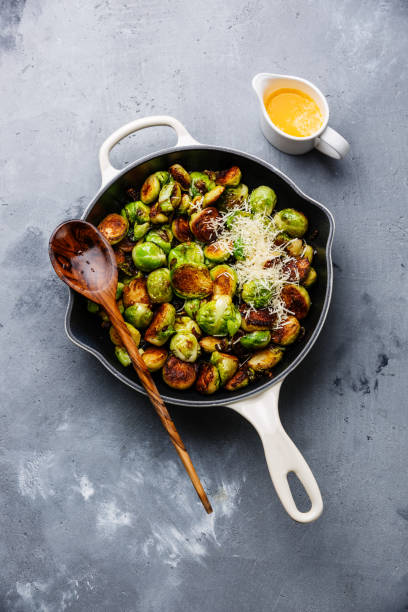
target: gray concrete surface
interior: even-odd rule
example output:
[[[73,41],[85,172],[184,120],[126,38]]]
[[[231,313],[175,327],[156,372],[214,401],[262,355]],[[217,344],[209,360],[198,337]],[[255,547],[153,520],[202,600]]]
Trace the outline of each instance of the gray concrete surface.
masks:
[[[1,335],[2,343],[0,435],[0,610],[12,611],[77,611],[211,612],[401,612],[408,609],[407,548],[407,280],[407,4],[402,1],[291,1],[181,2],[98,0],[94,2],[42,0],[4,0],[0,3],[1,135]],[[169,113],[181,119],[199,141],[237,147],[267,159],[287,173],[310,195],[328,204],[336,219],[334,297],[325,329],[309,357],[285,384],[281,402],[282,421],[307,458],[321,486],[326,508],[320,521],[306,527],[293,523],[284,513],[272,488],[256,432],[228,409],[173,409],[173,414],[214,503],[215,515],[206,517],[149,404],[108,375],[96,360],[69,343],[62,329],[67,292],[51,271],[46,250],[48,235],[58,222],[79,214],[99,186],[97,151],[104,138],[114,129],[138,116]],[[341,163],[314,153],[295,159],[275,151],[261,136],[250,79],[259,70],[299,74],[314,81],[329,98],[332,125],[351,141],[352,153]],[[155,129],[128,140],[115,151],[114,160],[121,165],[175,141],[169,129]]]

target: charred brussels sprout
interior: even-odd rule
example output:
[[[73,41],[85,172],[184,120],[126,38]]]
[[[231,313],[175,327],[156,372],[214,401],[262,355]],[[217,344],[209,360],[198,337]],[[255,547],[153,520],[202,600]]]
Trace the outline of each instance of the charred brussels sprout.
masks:
[[[125,309],[124,313],[125,319],[129,322],[135,327],[139,329],[143,329],[147,327],[150,323],[153,317],[153,313],[148,304],[140,303],[136,303],[131,306]]]
[[[146,281],[143,277],[131,280],[127,285],[124,286],[123,295],[123,301],[125,308],[127,308],[137,303],[146,304],[150,306],[151,303],[147,288]]]
[[[167,226],[162,226],[161,228],[150,230],[146,236],[145,241],[154,243],[162,249],[166,255],[170,252],[173,235],[171,229]]]
[[[190,175],[191,184],[190,189],[190,196],[193,198],[198,195],[202,195],[207,192],[210,191],[216,187],[215,183],[207,174],[200,172],[191,172]]]
[[[289,255],[293,257],[297,257],[301,256],[302,253],[304,248],[303,246],[303,242],[301,239],[297,238],[290,239],[288,235],[289,240],[286,245],[285,249]]]
[[[102,220],[98,226],[98,229],[107,240],[112,245],[119,243],[126,235],[128,231],[129,227],[128,220],[116,213],[112,213],[107,216]]]
[[[237,285],[237,274],[233,268],[225,264],[221,264],[211,269],[210,274],[213,281],[213,297],[226,296],[233,297],[235,293]]]
[[[221,296],[209,302],[201,305],[196,317],[197,322],[200,327],[206,334],[214,336],[233,336],[239,328],[241,323],[241,317],[239,312],[228,296]]]
[[[215,351],[223,351],[228,349],[229,343],[227,339],[218,337],[211,336],[207,336],[200,339],[199,343],[202,350],[208,353],[211,353]]]
[[[242,323],[241,325],[244,330],[248,332],[257,331],[270,330],[274,328],[277,316],[270,312],[269,308],[254,309],[244,305],[241,305],[240,310],[242,317]]]
[[[259,186],[251,192],[249,199],[249,203],[252,213],[260,213],[266,215],[270,215],[272,212],[276,204],[277,198],[276,194],[274,190],[267,186]]]
[[[144,204],[150,204],[154,202],[158,198],[160,191],[161,186],[159,178],[155,174],[151,174],[145,181],[142,186],[140,194],[141,199]]]
[[[235,187],[230,187],[226,188],[219,202],[219,209],[223,211],[223,212],[227,212],[238,206],[240,206],[248,196],[248,188],[245,184],[241,184]]]
[[[141,338],[140,332],[131,324],[126,322],[127,327],[133,340],[137,347],[139,346]],[[110,338],[113,343],[118,346],[123,346],[119,335],[115,328],[112,325],[109,331]]]
[[[176,332],[181,332],[192,333],[198,339],[201,335],[201,330],[198,324],[193,319],[188,316],[177,316],[175,321],[174,328]]]
[[[171,228],[175,238],[182,243],[186,242],[192,239],[192,234],[191,234],[188,221],[182,217],[176,217],[172,222]]]
[[[184,190],[188,189],[191,184],[191,178],[188,172],[179,164],[174,164],[169,169],[172,176],[174,180],[178,182]]]
[[[195,319],[197,313],[200,307],[200,303],[201,303],[200,299],[196,298],[193,298],[195,299],[186,300],[184,304],[184,309],[187,315],[193,319]]]
[[[168,352],[165,348],[161,347],[147,347],[144,351],[140,350],[142,358],[146,366],[150,372],[155,372],[161,369],[164,365],[167,359]]]
[[[256,308],[263,308],[267,306],[273,297],[275,293],[274,287],[263,284],[259,281],[253,280],[243,284],[242,291],[242,298],[244,302]]]
[[[201,264],[204,262],[204,258],[202,250],[200,246],[196,243],[191,243],[187,242],[178,245],[172,249],[169,254],[168,259],[169,268],[172,269],[179,265],[187,263],[196,263]]]
[[[169,172],[165,171],[158,171],[154,173],[154,176],[158,178],[160,185],[163,186],[170,181],[171,177]]]
[[[173,305],[168,303],[160,305],[156,312],[152,321],[145,333],[145,340],[150,343],[156,346],[163,346],[169,338],[175,333],[174,327],[175,317],[175,309]]]
[[[221,386],[224,386],[227,381],[235,374],[237,370],[239,365],[239,361],[237,357],[229,354],[214,351],[211,356],[210,361],[217,369],[219,374]]]
[[[158,268],[150,273],[147,278],[147,290],[150,298],[153,303],[161,303],[170,302],[173,296],[170,280],[170,271],[166,268]]]
[[[271,333],[267,330],[262,331],[255,331],[247,334],[243,336],[239,339],[240,344],[242,348],[248,351],[252,351],[266,347],[270,343],[271,339]]]
[[[200,347],[197,338],[192,333],[182,332],[178,332],[171,338],[170,345],[170,350],[178,359],[190,363],[196,362],[200,352]]]
[[[196,387],[197,391],[203,394],[208,395],[215,393],[218,389],[220,385],[220,377],[217,368],[212,363],[203,362],[200,364],[196,383]]]
[[[274,344],[278,344],[284,346],[290,345],[296,340],[299,335],[301,327],[299,322],[297,318],[293,316],[289,316],[277,329],[274,329],[271,335],[271,339]]]
[[[202,208],[207,208],[205,207],[211,206],[218,200],[226,188],[222,186],[218,186],[213,189],[205,194],[203,198],[202,204]]]
[[[169,222],[170,215],[172,211],[166,214],[161,210],[159,203],[156,203],[150,210],[150,222],[156,225],[165,223]]]
[[[291,284],[287,284],[282,290],[281,295],[287,309],[292,312],[297,319],[302,319],[306,317],[310,308],[311,302],[310,297],[307,291],[304,287]]]
[[[249,359],[247,363],[249,367],[256,372],[260,372],[269,370],[273,368],[282,359],[284,351],[280,348],[276,347],[270,347],[262,350],[258,351]]]
[[[293,237],[301,238],[306,232],[308,228],[308,221],[305,215],[301,212],[291,208],[286,208],[276,213],[273,218],[275,225],[281,230]]]
[[[179,297],[186,299],[199,298],[203,298],[209,295],[212,291],[212,282],[209,271],[205,265],[194,263],[180,264],[171,270],[171,281],[174,292]]]
[[[310,264],[307,258],[301,257],[303,258],[296,258],[288,262],[283,268],[283,272],[287,280],[292,282],[297,281],[301,283],[307,278],[310,268]]]
[[[245,387],[254,379],[254,371],[245,364],[239,368],[235,374],[231,377],[225,385],[225,388],[229,391],[235,391]]]
[[[229,249],[220,241],[217,241],[205,246],[204,250],[204,254],[207,260],[212,263],[221,263],[229,259],[231,254]]]
[[[166,262],[166,256],[163,250],[159,246],[152,242],[145,242],[134,247],[132,251],[132,258],[134,263],[137,268],[145,272],[149,272],[164,265]]]
[[[115,354],[118,360],[121,364],[122,366],[127,367],[131,364],[131,359],[125,348],[121,346],[115,346]]]
[[[196,379],[196,369],[193,364],[185,362],[172,355],[171,355],[166,362],[162,371],[162,376],[165,383],[172,388],[179,390],[184,390],[190,388],[194,383]]]
[[[213,207],[207,207],[205,209],[195,213],[191,216],[190,223],[190,229],[194,236],[201,242],[208,242],[213,241],[216,237],[216,223],[221,220],[221,216],[217,209]]]
[[[192,201],[187,193],[184,193],[182,196],[179,208],[178,207],[178,212],[179,214],[190,215],[192,211]]]
[[[317,279],[317,275],[316,270],[312,267],[310,267],[309,271],[307,276],[303,282],[304,287],[309,287],[313,285],[316,281]]]
[[[234,166],[227,170],[219,171],[215,173],[216,178],[216,182],[218,185],[229,186],[235,186],[239,185],[240,181],[241,181],[242,175],[240,168],[236,166]]]

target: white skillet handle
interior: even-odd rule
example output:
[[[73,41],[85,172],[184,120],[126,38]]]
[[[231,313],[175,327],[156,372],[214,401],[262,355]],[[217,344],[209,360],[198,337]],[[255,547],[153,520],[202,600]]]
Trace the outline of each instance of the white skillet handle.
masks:
[[[284,430],[279,418],[278,407],[278,401],[281,382],[260,395],[232,404],[229,407],[235,410],[250,422],[255,428],[261,437],[269,470],[274,486],[283,506],[293,520],[303,523],[308,523],[314,521],[321,515],[323,508],[323,502],[318,485],[308,465],[300,452]],[[287,478],[288,473],[293,471],[302,484],[311,502],[311,508],[306,512],[299,511],[293,498]]]
[[[137,119],[121,127],[108,137],[102,145],[99,151],[99,161],[102,178],[102,187],[114,178],[120,171],[113,166],[110,161],[109,156],[111,150],[119,141],[133,133],[145,128],[159,126],[168,126],[173,128],[177,135],[177,147],[189,145],[199,144],[189,133],[180,121],[170,116],[164,115],[153,116]]]

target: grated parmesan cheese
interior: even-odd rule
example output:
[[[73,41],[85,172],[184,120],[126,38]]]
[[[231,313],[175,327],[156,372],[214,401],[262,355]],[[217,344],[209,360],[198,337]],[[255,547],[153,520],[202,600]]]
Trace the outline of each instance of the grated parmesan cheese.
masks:
[[[267,305],[270,312],[276,316],[275,328],[281,327],[287,317],[293,313],[286,308],[281,296],[282,287],[287,283],[298,285],[298,281],[289,280],[290,272],[288,265],[295,260],[284,250],[289,241],[279,245],[275,244],[281,230],[275,226],[271,217],[261,213],[235,216],[237,212],[251,213],[249,203],[246,199],[241,205],[226,213],[221,213],[221,218],[208,220],[208,225],[215,231],[220,247],[234,256],[234,246],[239,246],[243,259],[237,259],[229,265],[236,271],[238,279],[238,287],[241,291],[244,284],[255,280],[261,291],[267,289],[271,292],[271,298]],[[225,225],[228,220],[232,221],[234,216],[230,229]]]

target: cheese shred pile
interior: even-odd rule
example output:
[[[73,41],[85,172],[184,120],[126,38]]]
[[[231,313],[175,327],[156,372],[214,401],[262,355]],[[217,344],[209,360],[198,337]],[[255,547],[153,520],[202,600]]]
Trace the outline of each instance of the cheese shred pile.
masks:
[[[221,213],[221,218],[207,221],[218,236],[216,240],[221,249],[231,254],[235,259],[234,263],[229,264],[236,272],[238,280],[238,290],[242,290],[244,284],[255,281],[255,296],[270,292],[270,298],[267,305],[268,311],[276,316],[275,328],[281,327],[287,317],[293,313],[287,309],[281,295],[281,291],[285,283],[298,284],[298,280],[290,280],[291,272],[290,264],[294,261],[294,257],[289,256],[285,248],[290,241],[279,244],[278,236],[281,232],[270,217],[260,213],[252,214],[247,199],[241,205],[226,213]]]

